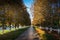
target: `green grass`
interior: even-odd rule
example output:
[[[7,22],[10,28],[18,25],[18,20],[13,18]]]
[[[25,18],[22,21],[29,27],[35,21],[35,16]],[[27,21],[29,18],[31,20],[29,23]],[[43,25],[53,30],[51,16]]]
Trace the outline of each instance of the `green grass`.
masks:
[[[2,30],[0,30],[0,34],[2,34]]]
[[[0,35],[2,35],[9,32],[20,29],[18,28],[14,29],[16,28],[11,28],[11,30],[4,30],[4,33],[3,30],[0,30]],[[24,28],[26,27],[21,27]]]
[[[3,30],[0,30],[0,35],[3,35],[4,34],[15,30],[15,28],[10,29],[12,30],[4,30],[4,33]],[[17,27],[17,29],[18,29],[18,28]]]
[[[1,29],[0,31],[0,35],[4,35],[3,34],[6,33],[10,32],[10,30],[5,30],[4,29],[4,33],[3,32]]]
[[[14,29],[16,28],[11,28],[11,30],[4,30],[4,33],[3,30],[0,30],[0,35],[2,35],[9,32],[20,29],[21,28],[18,28]],[[26,27],[21,27],[24,28],[29,26],[24,26]]]
[[[41,32],[46,30],[43,30],[37,27],[33,27],[36,32],[36,28],[39,29],[37,32],[39,36],[40,39],[43,40],[57,40],[53,35],[46,32]],[[40,30],[40,31],[39,32],[39,30]]]
[[[46,39],[47,40],[57,40],[53,35],[49,34],[45,34],[43,35]]]
[[[13,40],[23,33],[24,31],[28,29],[28,27],[26,28],[24,28],[13,31],[6,33],[2,35],[0,35],[0,40]]]

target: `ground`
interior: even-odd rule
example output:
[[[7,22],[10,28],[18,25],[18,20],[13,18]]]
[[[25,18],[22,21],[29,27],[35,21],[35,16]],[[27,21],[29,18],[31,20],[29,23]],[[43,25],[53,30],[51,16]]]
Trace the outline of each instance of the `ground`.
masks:
[[[39,38],[36,38],[35,34],[36,34],[33,28],[34,27],[31,27],[27,30],[17,38],[15,39],[18,40],[35,40]]]

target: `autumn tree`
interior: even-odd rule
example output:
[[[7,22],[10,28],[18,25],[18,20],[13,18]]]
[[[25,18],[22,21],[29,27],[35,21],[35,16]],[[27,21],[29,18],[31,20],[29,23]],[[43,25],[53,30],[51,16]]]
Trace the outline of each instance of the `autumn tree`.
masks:
[[[49,17],[50,13],[49,15],[49,11],[50,7],[49,9],[49,4],[48,0],[35,0],[34,7],[34,13],[33,24],[38,25],[43,25],[41,24],[46,23],[46,21]]]

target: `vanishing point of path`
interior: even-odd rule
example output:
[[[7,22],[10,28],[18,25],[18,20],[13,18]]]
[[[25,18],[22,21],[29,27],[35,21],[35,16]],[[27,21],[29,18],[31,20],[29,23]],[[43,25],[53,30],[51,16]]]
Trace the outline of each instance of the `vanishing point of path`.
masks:
[[[33,27],[31,27],[28,29],[15,40],[36,40],[36,37],[34,35],[35,33]],[[37,40],[38,40],[38,39],[37,38]]]

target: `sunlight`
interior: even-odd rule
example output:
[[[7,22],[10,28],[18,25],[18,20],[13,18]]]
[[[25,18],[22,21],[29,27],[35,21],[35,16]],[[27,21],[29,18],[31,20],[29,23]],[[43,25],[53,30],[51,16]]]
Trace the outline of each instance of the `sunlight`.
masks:
[[[45,31],[44,31],[40,28],[39,27],[35,27],[36,31],[38,34],[40,39],[46,40],[46,37],[44,37],[45,33]]]
[[[30,16],[31,22],[33,19],[31,8],[34,2],[34,0],[23,0],[23,2],[27,8],[27,10]]]

